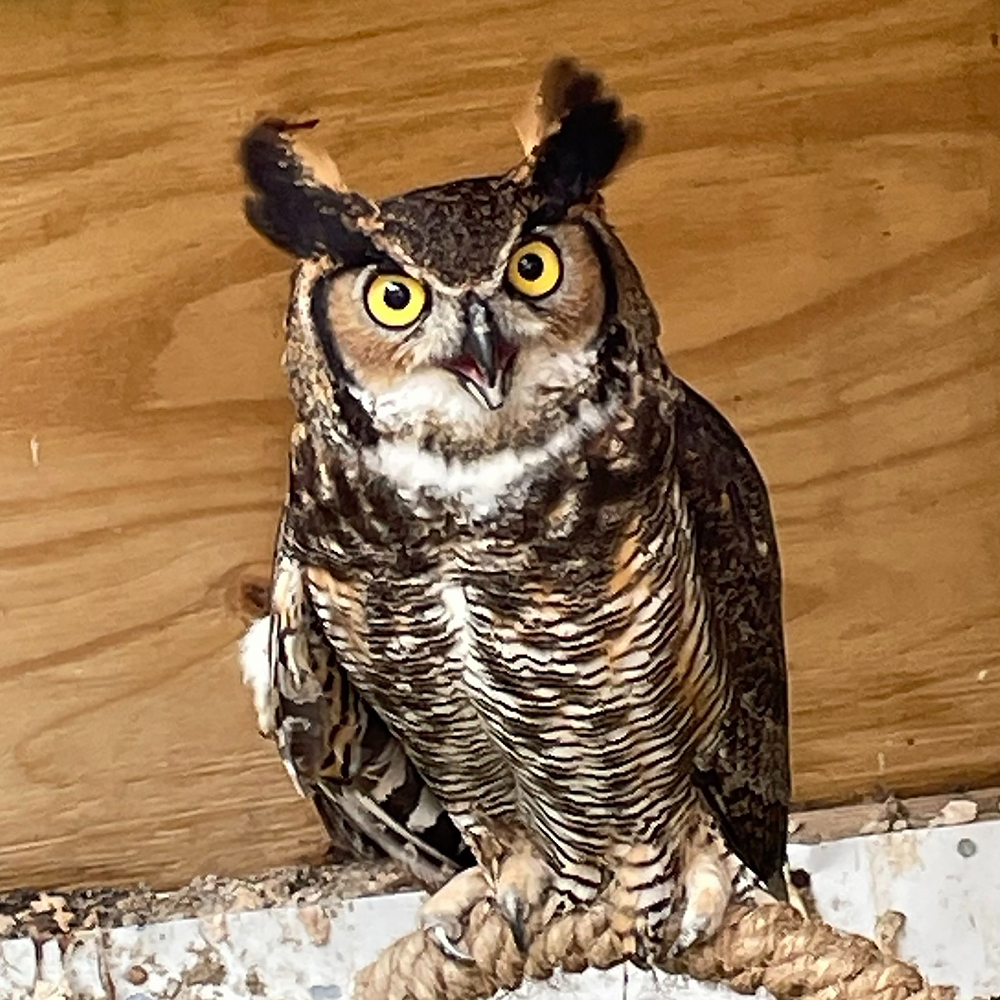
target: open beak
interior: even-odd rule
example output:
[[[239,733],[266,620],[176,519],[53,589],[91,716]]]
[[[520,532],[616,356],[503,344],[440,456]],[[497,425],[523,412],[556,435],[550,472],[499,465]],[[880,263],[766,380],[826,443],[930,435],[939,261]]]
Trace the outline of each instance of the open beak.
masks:
[[[465,303],[465,332],[458,355],[445,361],[443,366],[456,374],[465,389],[489,410],[496,410],[502,405],[509,390],[514,361],[518,349],[503,337],[487,305],[478,298],[470,296]]]

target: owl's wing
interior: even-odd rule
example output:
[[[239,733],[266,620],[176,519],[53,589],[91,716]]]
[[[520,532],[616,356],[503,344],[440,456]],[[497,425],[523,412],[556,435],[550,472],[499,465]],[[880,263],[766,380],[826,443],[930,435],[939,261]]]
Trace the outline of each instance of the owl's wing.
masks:
[[[731,705],[721,724],[721,739],[713,753],[698,760],[695,778],[718,819],[731,848],[773,892],[783,896],[790,780],[788,745],[788,699],[781,603],[781,567],[767,491],[759,470],[740,437],[714,406],[682,382],[684,397],[676,413],[676,461],[696,536],[697,564],[713,607],[732,690]]]
[[[428,888],[437,887],[473,860],[453,823],[423,781],[398,742],[352,684],[324,634],[301,567],[278,546],[270,615],[251,626],[241,646],[244,678],[253,691],[261,730],[276,739],[284,764],[300,793],[312,799],[334,845],[358,859],[385,854],[404,865]]]

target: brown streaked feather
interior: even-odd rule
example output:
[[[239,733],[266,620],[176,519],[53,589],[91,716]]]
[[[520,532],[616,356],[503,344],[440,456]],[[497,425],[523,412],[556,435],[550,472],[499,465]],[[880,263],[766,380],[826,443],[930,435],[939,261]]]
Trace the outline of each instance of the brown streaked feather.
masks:
[[[453,824],[431,795],[402,748],[348,678],[323,631],[315,602],[318,595],[330,598],[330,611],[351,621],[348,631],[363,646],[363,611],[356,587],[317,567],[304,569],[279,547],[272,595],[271,636],[272,678],[277,691],[276,738],[287,768],[300,791],[313,801],[335,848],[362,859],[384,854],[401,863],[427,888],[437,887],[472,860]],[[422,826],[415,830],[409,826],[419,817]]]
[[[767,492],[759,470],[738,434],[708,401],[683,383],[684,398],[676,410],[676,460],[696,536],[698,566],[718,627],[734,697],[721,724],[721,738],[715,752],[701,760],[695,776],[735,853],[773,890],[780,887],[785,858],[790,777],[787,737],[788,705],[781,604],[781,568]]]
[[[534,214],[535,221],[547,222],[565,217],[570,209],[593,202],[617,168],[636,150],[641,140],[642,126],[637,118],[624,116],[618,97],[606,91],[602,79],[595,73],[583,70],[574,60],[563,58],[550,63],[544,74],[540,90],[538,129],[544,136],[527,159],[529,182],[539,199]],[[514,174],[519,180],[525,172],[523,164]]]
[[[239,158],[251,191],[244,203],[246,218],[255,229],[278,246],[304,259],[325,254],[338,261],[363,260],[372,253],[372,245],[366,233],[376,227],[378,212],[376,206],[360,194],[346,190],[338,170],[328,157],[307,149],[295,136],[301,130],[313,127],[315,121],[296,124],[273,118],[260,121],[245,133],[240,145]]]
[[[311,565],[305,568],[305,574],[309,584],[310,599],[314,607],[325,607],[345,628],[348,641],[360,655],[367,656],[368,652],[365,637],[366,628],[364,608],[364,598],[360,587],[348,580],[337,579],[328,569]]]
[[[635,577],[639,571],[641,565],[636,561],[636,557],[640,552],[640,519],[637,514],[625,528],[620,542],[614,556],[614,572],[609,582],[609,594],[613,597],[618,595],[622,591],[632,586]]]

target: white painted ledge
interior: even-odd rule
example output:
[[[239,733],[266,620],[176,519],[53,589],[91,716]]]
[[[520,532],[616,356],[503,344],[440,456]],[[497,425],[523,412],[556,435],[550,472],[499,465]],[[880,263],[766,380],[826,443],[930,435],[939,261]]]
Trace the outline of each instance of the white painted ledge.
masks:
[[[209,919],[179,919],[144,926],[75,933],[65,955],[56,941],[46,942],[38,962],[34,943],[26,938],[0,941],[0,997],[11,1000],[233,1000],[348,1000],[351,977],[392,941],[413,928],[421,896],[415,892],[303,908],[285,907],[235,913]],[[906,915],[906,926],[899,940],[899,957],[915,962],[932,982],[959,986],[961,1000],[1000,995],[1000,819],[965,825],[876,834],[813,845],[790,845],[791,864],[811,872],[815,900],[822,915],[839,928],[871,936],[878,915],[891,908]],[[723,987],[687,984],[662,974],[654,976],[630,967],[529,984],[511,996],[527,1000],[605,1000],[609,998],[698,1000],[735,996]]]

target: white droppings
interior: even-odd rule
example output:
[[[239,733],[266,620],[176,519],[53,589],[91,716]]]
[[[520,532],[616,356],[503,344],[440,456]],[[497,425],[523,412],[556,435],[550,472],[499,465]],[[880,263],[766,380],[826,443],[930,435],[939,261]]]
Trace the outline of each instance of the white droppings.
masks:
[[[243,681],[251,690],[259,728],[262,734],[269,734],[274,731],[277,696],[272,680],[270,657],[270,618],[264,617],[254,621],[241,639],[239,653]]]

